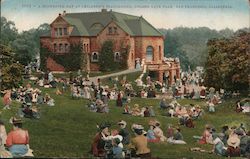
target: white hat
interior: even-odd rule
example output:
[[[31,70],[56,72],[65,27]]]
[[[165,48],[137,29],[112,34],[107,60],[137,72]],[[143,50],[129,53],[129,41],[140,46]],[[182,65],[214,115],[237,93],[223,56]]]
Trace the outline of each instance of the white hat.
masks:
[[[127,123],[123,120],[120,120],[118,123],[118,125],[125,125],[126,127]]]

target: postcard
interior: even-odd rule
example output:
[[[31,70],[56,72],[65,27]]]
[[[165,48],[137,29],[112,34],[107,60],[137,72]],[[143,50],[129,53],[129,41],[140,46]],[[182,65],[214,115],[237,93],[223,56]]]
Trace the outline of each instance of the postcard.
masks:
[[[249,59],[250,25],[249,0],[86,0],[1,0],[1,34],[0,39],[1,57],[1,80],[0,125],[0,158],[30,157],[35,158],[163,158],[203,158],[250,157],[250,138]]]

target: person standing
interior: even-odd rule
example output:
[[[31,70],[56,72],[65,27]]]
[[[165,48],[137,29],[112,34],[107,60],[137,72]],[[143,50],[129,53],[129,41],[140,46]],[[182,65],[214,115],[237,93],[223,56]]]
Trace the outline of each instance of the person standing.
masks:
[[[7,90],[3,98],[3,99],[4,108],[2,109],[10,109],[11,99],[11,90]]]

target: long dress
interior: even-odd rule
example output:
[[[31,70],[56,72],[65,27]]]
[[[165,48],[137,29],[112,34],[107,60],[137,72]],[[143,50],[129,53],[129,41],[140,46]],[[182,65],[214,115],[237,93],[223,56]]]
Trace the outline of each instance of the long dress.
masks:
[[[11,92],[8,91],[4,96],[3,99],[3,104],[6,106],[11,104]]]
[[[118,93],[116,104],[117,106],[122,107],[122,100],[121,93]]]

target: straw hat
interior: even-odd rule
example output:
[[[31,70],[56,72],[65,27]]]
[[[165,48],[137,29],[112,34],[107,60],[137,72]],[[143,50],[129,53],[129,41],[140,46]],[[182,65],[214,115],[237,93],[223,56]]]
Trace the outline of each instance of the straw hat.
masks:
[[[23,123],[23,122],[20,118],[12,117],[11,117],[9,121],[12,125],[13,124]]]
[[[127,124],[124,120],[120,120],[118,123],[118,125],[122,125],[126,126]]]

